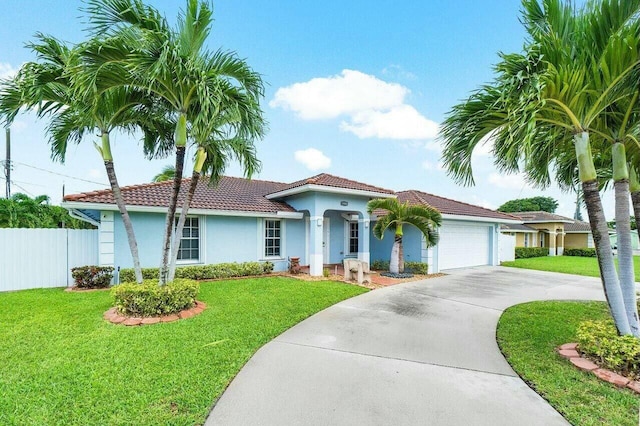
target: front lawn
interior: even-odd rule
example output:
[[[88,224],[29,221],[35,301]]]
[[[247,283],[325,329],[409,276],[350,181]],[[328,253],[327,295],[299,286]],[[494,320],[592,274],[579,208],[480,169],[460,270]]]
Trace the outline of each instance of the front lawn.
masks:
[[[515,261],[503,262],[500,265],[511,267],[556,272],[586,276],[599,277],[599,270],[596,258],[569,256],[547,256],[538,258],[516,259]],[[636,281],[640,281],[640,256],[634,256],[635,277]]]
[[[562,344],[576,341],[576,328],[580,322],[589,319],[602,319],[609,315],[605,304],[600,302],[568,302],[547,301],[528,303],[511,307],[504,312],[498,324],[497,335],[498,344],[512,367],[531,387],[543,397],[573,425],[606,425],[625,426],[638,425],[638,396],[629,390],[621,389],[600,380],[592,374],[581,371],[562,358],[555,352],[555,348]]]
[[[202,424],[212,404],[221,394],[230,381],[258,348],[303,319],[333,304],[366,291],[361,287],[335,282],[307,282],[281,277],[262,278],[202,283],[199,299],[209,306],[203,313],[193,318],[170,323],[136,327],[114,325],[103,320],[101,315],[113,304],[109,292],[69,293],[58,289],[34,290],[0,294],[0,424],[41,425],[92,425],[187,425]]]

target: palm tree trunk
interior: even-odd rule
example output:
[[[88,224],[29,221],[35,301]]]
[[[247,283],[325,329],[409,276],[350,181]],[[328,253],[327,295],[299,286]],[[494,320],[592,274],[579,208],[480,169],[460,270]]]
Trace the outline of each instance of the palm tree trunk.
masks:
[[[398,269],[399,273],[404,273],[405,266],[404,265],[404,260],[403,245],[402,236],[400,236],[398,240],[397,238],[398,244]]]
[[[184,165],[184,161],[186,146],[186,115],[180,114],[176,128],[176,149],[175,172],[173,183],[172,194],[170,199],[166,217],[165,228],[160,269],[159,274],[159,285],[161,286],[167,283],[169,268],[169,256],[174,226],[176,207],[181,185]]]
[[[630,167],[630,188],[632,204],[634,212],[635,221],[639,239],[640,241],[640,227],[637,225],[640,224],[640,181],[638,177],[634,167]]]
[[[182,233],[188,212],[195,193],[200,176],[200,173],[194,170],[192,174],[190,185],[183,204],[182,209],[175,232],[175,237],[172,245],[171,254],[171,261],[169,267],[168,282],[172,282],[175,277],[176,267],[178,254]]]
[[[397,237],[396,238],[392,246],[391,255],[390,259],[389,272],[395,274],[399,273],[399,254],[400,246]]]
[[[106,171],[112,191],[114,199],[121,215],[132,257],[136,282],[140,284],[143,280],[137,243],[133,227],[116,175],[111,150],[109,132],[103,131],[101,135],[101,146],[95,145],[103,159]]]
[[[579,174],[582,185],[584,199],[587,210],[595,247],[605,296],[618,333],[622,335],[631,334],[631,331],[625,310],[624,302],[614,263],[610,240],[608,234],[608,229],[598,188],[597,176],[589,143],[589,135],[586,131],[574,135],[575,150],[578,161]]]
[[[121,215],[132,257],[136,282],[140,284],[143,280],[137,243],[132,223],[117,180],[114,168],[113,161],[104,161],[104,163],[115,201]]]
[[[615,201],[615,216],[616,226],[620,285],[627,318],[632,334],[640,338],[640,325],[638,321],[637,299],[635,288],[635,277],[631,239],[629,201],[630,196],[629,187],[629,174],[626,161],[625,147],[622,143],[617,142],[612,145]]]

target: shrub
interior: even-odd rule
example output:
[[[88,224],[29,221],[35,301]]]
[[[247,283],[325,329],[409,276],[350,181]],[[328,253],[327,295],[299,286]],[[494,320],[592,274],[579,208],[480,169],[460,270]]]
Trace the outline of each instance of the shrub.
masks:
[[[76,267],[71,269],[72,274],[75,284],[78,288],[105,288],[109,286],[113,277],[114,267],[105,267],[89,265],[89,266]]]
[[[197,280],[217,279],[224,278],[269,274],[273,271],[274,264],[270,262],[253,262],[237,263],[228,263],[201,265],[184,266],[176,268],[175,278],[183,278]],[[135,276],[133,268],[125,268],[120,270],[120,283],[135,282]],[[159,268],[142,268],[143,279],[156,279],[159,274]]]
[[[540,257],[548,256],[549,252],[548,248],[542,247],[515,247],[515,259],[527,258]]]
[[[580,351],[590,358],[598,362],[600,366],[620,373],[626,375],[630,374],[637,375],[640,364],[640,340],[631,335],[619,336],[613,323],[610,319],[602,321],[586,321],[581,323],[577,330],[578,343]]]
[[[390,262],[389,261],[379,260],[374,260],[371,264],[370,269],[380,271],[385,270],[383,271],[388,271]]]
[[[181,279],[177,279],[170,283],[164,286],[159,286],[157,278],[153,280],[145,280],[142,284],[132,283],[126,283],[115,286],[112,290],[112,294],[115,300],[115,306],[120,313],[127,316],[144,317],[164,315],[176,313],[194,306],[199,289],[199,285],[195,280]]]
[[[405,272],[411,272],[411,273],[424,275],[428,274],[428,263],[410,261],[409,262],[405,262]]]
[[[596,252],[595,248],[572,248],[568,249],[565,249],[563,254],[566,256],[593,257],[596,257]]]
[[[326,279],[327,278],[330,276],[330,272],[329,268],[324,268],[323,271],[323,275]]]

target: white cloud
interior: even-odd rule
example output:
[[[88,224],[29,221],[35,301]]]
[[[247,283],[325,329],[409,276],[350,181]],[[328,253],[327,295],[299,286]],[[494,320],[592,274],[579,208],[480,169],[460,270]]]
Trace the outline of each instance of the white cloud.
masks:
[[[523,174],[502,175],[494,172],[489,175],[488,180],[489,183],[497,187],[507,189],[515,189],[520,190],[524,188],[529,188],[526,182]]]
[[[87,174],[88,174],[88,177],[92,179],[99,179],[106,178],[106,174],[104,170],[100,169],[97,169],[93,168],[95,169],[90,169]]]
[[[408,140],[424,140],[434,138],[438,132],[438,124],[421,115],[414,107],[405,103],[405,98],[411,91],[400,84],[386,82],[375,77],[355,70],[343,70],[341,74],[325,78],[317,78],[278,89],[274,97],[269,104],[272,108],[281,108],[292,111],[300,118],[306,120],[333,119],[340,117],[347,117],[340,124],[340,129],[354,134],[360,138],[378,138]]]
[[[489,209],[494,210],[496,209],[495,205],[490,202],[475,195],[473,195],[472,198],[473,200],[473,204]]]
[[[8,63],[4,63],[0,62],[0,79],[4,79],[14,77],[18,70]]]
[[[323,152],[314,148],[309,148],[305,150],[299,150],[294,153],[295,160],[303,164],[310,170],[314,171],[329,168],[331,165],[331,159],[322,153]]]
[[[424,169],[428,171],[442,171],[444,170],[444,166],[442,162],[439,162],[435,163],[428,160],[424,160],[422,163],[423,170]]]
[[[405,70],[402,66],[393,64],[387,67],[382,70],[382,74],[385,75],[402,78],[408,80],[416,80],[417,76],[413,73]]]
[[[352,132],[361,139],[376,137],[383,139],[430,139],[435,137],[438,132],[438,124],[422,116],[416,109],[409,105],[401,105],[384,112],[371,110],[359,112],[353,115],[350,122],[343,121],[340,125],[341,130]]]
[[[474,149],[473,154],[480,156],[488,156],[493,154],[494,143],[493,134],[489,133],[482,138],[478,143]]]

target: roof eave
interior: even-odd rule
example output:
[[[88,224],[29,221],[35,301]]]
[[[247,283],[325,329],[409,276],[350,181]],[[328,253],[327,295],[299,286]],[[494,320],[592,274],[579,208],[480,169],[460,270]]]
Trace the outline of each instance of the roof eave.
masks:
[[[302,212],[280,211],[264,212],[233,210],[205,209],[192,208],[188,210],[190,215],[213,216],[259,217],[267,217],[297,219],[303,219],[304,214]],[[60,205],[68,210],[75,209],[85,209],[107,211],[118,211],[118,207],[114,204],[102,203],[95,203],[72,201],[64,201]],[[153,213],[167,213],[167,207],[153,206],[128,205],[126,209],[130,212]]]
[[[308,184],[300,186],[266,195],[265,198],[270,199],[282,198],[307,192],[322,192],[346,195],[352,195],[369,197],[374,198],[397,198],[396,194],[362,190],[334,187],[322,185]]]

